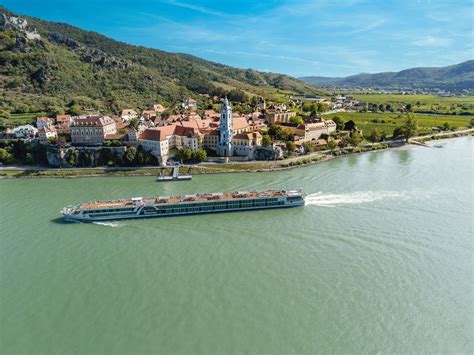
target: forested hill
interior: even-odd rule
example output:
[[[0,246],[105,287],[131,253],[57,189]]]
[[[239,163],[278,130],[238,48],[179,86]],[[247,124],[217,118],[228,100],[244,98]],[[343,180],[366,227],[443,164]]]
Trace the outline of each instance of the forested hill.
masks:
[[[69,112],[76,110],[80,107],[117,112],[125,107],[144,108],[158,101],[168,105],[174,104],[189,96],[199,98],[199,94],[220,95],[223,89],[244,91],[248,96],[254,94],[270,98],[279,90],[289,90],[302,93],[316,93],[317,89],[299,80],[286,75],[239,69],[201,59],[190,55],[169,53],[164,51],[131,45],[108,38],[98,33],[87,31],[62,23],[54,23],[12,13],[0,6],[0,89],[1,93],[0,110],[15,112],[34,112],[43,111],[51,113],[64,111]]]
[[[440,89],[452,91],[460,91],[468,89],[474,89],[474,60],[470,60],[465,62],[445,67],[424,67],[408,69],[398,72],[386,72],[374,74],[361,74],[345,77],[324,77],[312,76],[299,78],[309,84],[321,87],[345,87],[349,88],[360,87],[375,87],[387,89],[407,88],[418,89]]]

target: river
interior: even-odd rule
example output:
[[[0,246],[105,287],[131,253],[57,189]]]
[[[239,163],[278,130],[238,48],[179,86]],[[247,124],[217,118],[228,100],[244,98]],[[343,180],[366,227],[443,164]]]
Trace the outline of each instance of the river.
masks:
[[[65,179],[44,178],[0,180],[0,354],[201,353],[267,353],[470,352],[474,351],[473,270],[473,137],[443,141],[443,149],[416,147],[344,157],[315,165],[286,171],[195,176],[191,182],[157,183],[153,177],[108,177]],[[183,194],[201,192],[264,189],[268,188],[303,188],[307,195],[307,205],[299,208],[124,221],[96,224],[63,223],[58,212],[63,206],[93,199]]]

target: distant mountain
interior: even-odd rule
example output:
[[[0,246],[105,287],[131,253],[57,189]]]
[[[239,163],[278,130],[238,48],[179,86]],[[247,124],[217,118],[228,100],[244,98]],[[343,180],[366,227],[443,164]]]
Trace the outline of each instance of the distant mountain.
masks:
[[[363,73],[346,77],[329,77],[311,76],[298,78],[309,84],[319,87],[336,88],[334,87],[344,88],[367,87],[386,89],[410,88],[413,89],[439,89],[453,91],[459,91],[467,89],[474,89],[474,60],[470,60],[462,63],[444,67],[424,67],[408,69],[398,72],[387,72],[372,74]]]
[[[75,111],[78,107],[117,112],[126,107],[142,109],[156,102],[172,105],[189,96],[203,99],[197,94],[223,94],[223,89],[227,92],[233,89],[243,91],[248,95],[255,94],[270,98],[274,97],[276,89],[289,90],[301,93],[313,94],[318,92],[315,88],[295,78],[286,75],[239,69],[205,60],[186,54],[176,54],[154,49],[131,45],[108,38],[98,33],[87,31],[65,24],[45,21],[25,16],[20,16],[0,7],[0,101],[0,111],[23,112],[45,111],[50,113],[58,111]]]

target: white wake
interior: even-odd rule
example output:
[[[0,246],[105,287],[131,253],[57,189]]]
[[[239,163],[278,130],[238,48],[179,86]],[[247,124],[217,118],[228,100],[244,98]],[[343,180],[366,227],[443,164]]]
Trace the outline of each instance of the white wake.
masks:
[[[95,221],[97,222],[92,222],[93,224],[105,226],[112,227],[122,227],[123,225],[118,222],[110,221]]]
[[[335,205],[352,204],[359,204],[368,203],[381,200],[394,199],[404,199],[408,196],[403,192],[389,191],[358,191],[358,192],[339,194],[328,194],[320,192],[312,194],[306,196],[305,201],[305,205],[313,205],[330,207],[334,207]]]

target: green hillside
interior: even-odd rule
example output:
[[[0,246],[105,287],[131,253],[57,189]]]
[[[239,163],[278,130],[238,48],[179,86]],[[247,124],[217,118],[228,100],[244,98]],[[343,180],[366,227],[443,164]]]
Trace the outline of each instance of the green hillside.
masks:
[[[465,62],[444,67],[424,67],[408,69],[398,72],[387,72],[372,74],[365,73],[346,77],[324,77],[312,76],[299,78],[309,84],[321,87],[338,88],[373,87],[388,89],[408,88],[417,89],[440,89],[458,92],[465,90],[473,90],[474,86],[474,60],[470,60]]]
[[[317,89],[294,78],[284,75],[239,69],[208,61],[187,54],[175,54],[116,41],[97,33],[83,30],[66,24],[50,22],[24,16],[18,17],[0,6],[0,114],[38,112],[42,111],[53,114],[59,112],[75,113],[86,109],[117,112],[126,107],[142,109],[156,102],[172,105],[189,96],[205,102],[203,96],[198,94],[220,95],[224,93],[222,88],[243,91],[249,96],[254,94],[277,100],[287,91],[311,94],[318,93]]]

